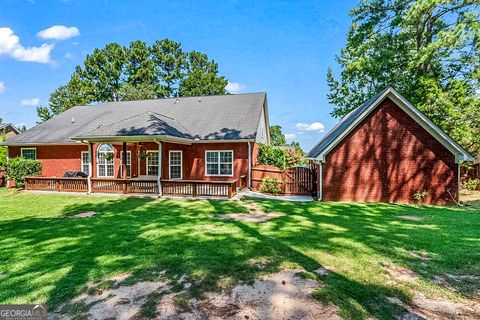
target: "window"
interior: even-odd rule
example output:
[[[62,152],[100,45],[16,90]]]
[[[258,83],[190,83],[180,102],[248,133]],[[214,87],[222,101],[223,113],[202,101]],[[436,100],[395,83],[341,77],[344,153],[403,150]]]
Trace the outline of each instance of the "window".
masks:
[[[22,148],[21,151],[21,156],[26,159],[36,160],[36,148]]]
[[[169,154],[169,179],[182,179],[182,151],[170,151]]]
[[[114,177],[114,155],[113,148],[111,144],[102,144],[98,147],[97,154],[98,154],[97,161],[97,169],[98,167],[97,173],[99,177]]]
[[[82,151],[81,154],[81,171],[89,175],[89,163],[90,161],[89,156],[89,152],[87,151]]]
[[[147,175],[157,176],[158,174],[159,161],[158,160],[158,151],[147,151],[147,158],[146,162],[147,168]]]
[[[127,177],[131,177],[131,151],[127,151],[126,168],[127,166]],[[120,160],[121,158],[120,165],[120,169],[121,175],[123,178],[123,152],[122,150]]]
[[[206,151],[206,175],[232,176],[233,176],[233,151]]]

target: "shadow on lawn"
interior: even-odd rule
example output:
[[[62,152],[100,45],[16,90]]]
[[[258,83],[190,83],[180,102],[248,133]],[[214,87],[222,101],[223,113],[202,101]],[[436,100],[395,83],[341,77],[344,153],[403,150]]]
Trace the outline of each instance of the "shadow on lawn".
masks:
[[[305,253],[309,250],[318,250],[324,254],[340,254],[357,250],[335,240],[339,238],[352,239],[376,253],[394,261],[407,265],[422,276],[429,277],[429,270],[456,268],[442,256],[444,249],[439,243],[428,239],[421,241],[421,230],[436,230],[435,240],[457,235],[453,228],[448,228],[440,222],[433,227],[428,220],[421,223],[405,223],[405,227],[395,227],[396,215],[410,213],[428,215],[429,210],[418,211],[411,207],[379,205],[321,204],[301,204],[266,200],[258,202],[269,211],[281,211],[291,215],[273,220],[261,225],[255,225],[212,218],[215,213],[245,212],[245,208],[233,202],[190,200],[154,200],[135,198],[121,198],[101,203],[83,203],[64,208],[65,217],[44,219],[28,218],[8,221],[0,224],[0,239],[8,239],[8,243],[0,242],[7,266],[22,258],[26,261],[14,270],[7,270],[9,276],[0,283],[0,301],[12,300],[16,297],[28,297],[33,301],[46,294],[48,307],[53,308],[75,296],[85,289],[88,281],[132,271],[137,280],[150,277],[153,271],[166,270],[169,277],[175,278],[184,275],[193,280],[192,293],[197,295],[241,282],[251,283],[261,274],[278,271],[282,263],[289,262],[311,272],[320,267],[320,262]],[[357,281],[335,272],[319,279],[326,285],[316,293],[317,298],[334,303],[340,307],[342,314],[352,318],[371,316],[389,320],[400,313],[401,308],[387,300],[386,296],[395,296],[406,302],[408,298],[402,290]],[[432,253],[431,266],[424,266],[405,255],[401,255],[398,249],[405,247]],[[98,211],[99,215],[83,219],[67,217],[72,214],[89,210]],[[475,244],[461,238],[463,250],[473,248]],[[269,262],[261,267],[256,262],[260,260]],[[300,226],[296,218],[304,219]]]

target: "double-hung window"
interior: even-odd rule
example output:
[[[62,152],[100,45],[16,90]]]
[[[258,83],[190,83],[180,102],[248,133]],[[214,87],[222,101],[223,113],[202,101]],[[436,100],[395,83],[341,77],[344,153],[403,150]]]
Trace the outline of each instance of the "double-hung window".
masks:
[[[182,179],[182,151],[170,151],[169,154],[169,179]]]
[[[206,175],[213,176],[211,175],[224,176],[233,176],[233,151],[206,151]]]
[[[148,151],[147,154],[146,164],[147,166],[147,175],[156,176],[158,175],[159,165],[158,155],[158,151]]]
[[[97,161],[97,171],[99,177],[114,177],[114,153],[113,148],[111,144],[102,144],[98,147],[97,154],[98,154]]]
[[[89,156],[89,152],[87,151],[82,151],[81,154],[81,171],[86,174],[89,175],[89,163],[90,161]]]
[[[22,148],[21,151],[21,156],[26,159],[35,160],[36,160],[37,157],[36,152],[36,148]]]
[[[127,177],[131,177],[131,151],[127,151],[126,165],[127,169]],[[123,176],[123,156],[124,154],[122,150],[121,155],[121,159],[120,166],[121,170],[120,170],[122,178]]]

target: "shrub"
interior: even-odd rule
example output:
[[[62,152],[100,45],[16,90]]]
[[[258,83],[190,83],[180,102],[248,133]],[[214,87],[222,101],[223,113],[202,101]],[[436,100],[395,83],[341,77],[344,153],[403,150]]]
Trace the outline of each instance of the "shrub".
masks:
[[[425,200],[429,195],[430,194],[426,191],[417,191],[413,196],[413,197],[417,203],[418,207],[422,207]]]
[[[280,149],[274,148],[272,146],[265,144],[260,144],[259,149],[258,160],[258,164],[263,165],[271,165],[283,169],[285,168],[285,154],[284,150]]]
[[[461,184],[462,189],[465,189],[469,191],[473,191],[477,190],[480,186],[480,179],[467,179]]]
[[[277,178],[273,178],[265,177],[262,181],[260,187],[260,191],[264,193],[270,193],[276,195],[280,194],[280,183]]]
[[[26,176],[37,176],[41,175],[42,167],[41,162],[37,160],[25,159],[21,157],[16,157],[18,158],[13,158],[9,160],[7,167],[6,173],[9,178],[14,180],[17,187],[24,187],[24,180]]]
[[[302,152],[300,148],[293,151],[290,151],[279,148],[272,147],[271,145],[264,144],[260,144],[258,158],[258,164],[263,165],[270,165],[275,166],[281,169],[284,169],[302,164],[306,164],[306,161]]]

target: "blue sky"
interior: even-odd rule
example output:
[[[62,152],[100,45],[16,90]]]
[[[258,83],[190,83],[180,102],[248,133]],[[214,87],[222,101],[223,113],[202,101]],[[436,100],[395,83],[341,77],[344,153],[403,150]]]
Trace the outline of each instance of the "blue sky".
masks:
[[[335,56],[344,45],[347,32],[351,22],[348,11],[356,5],[356,1],[224,1],[103,1],[57,0],[53,1],[39,0],[0,0],[0,116],[4,121],[32,127],[38,120],[34,106],[47,104],[50,93],[59,86],[67,82],[76,65],[82,63],[87,53],[110,42],[117,42],[126,45],[138,38],[150,44],[157,39],[168,38],[182,43],[183,50],[197,50],[205,53],[219,63],[220,73],[230,80],[229,88],[236,92],[267,92],[271,124],[280,124],[290,140],[298,140],[306,151],[310,148],[338,121],[329,116],[332,107],[327,100],[326,72],[329,66],[336,70]]]

